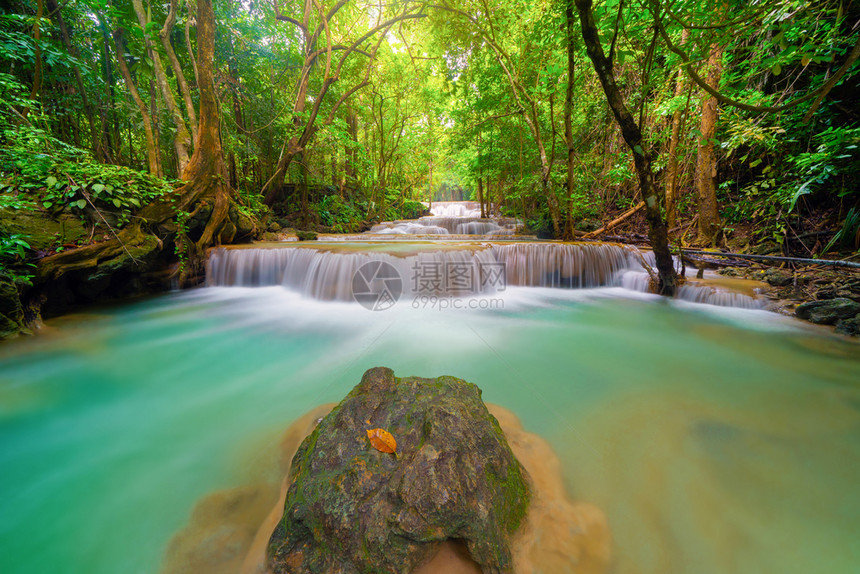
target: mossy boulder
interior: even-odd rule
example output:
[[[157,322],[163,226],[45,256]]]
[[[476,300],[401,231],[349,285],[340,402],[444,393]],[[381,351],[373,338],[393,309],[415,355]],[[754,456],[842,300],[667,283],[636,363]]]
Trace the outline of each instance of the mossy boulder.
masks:
[[[804,319],[814,323],[832,325],[841,320],[850,319],[860,314],[860,304],[850,299],[844,298],[836,298],[803,303],[797,307],[795,313],[798,318]]]
[[[526,473],[513,454],[496,419],[486,410],[479,387],[453,377],[396,379],[392,370],[380,367],[367,371],[360,382],[304,441],[293,459],[282,521],[270,539],[268,554],[270,568],[276,573],[408,574],[434,554],[441,542],[451,539],[465,542],[471,557],[485,573],[513,573],[510,539],[525,517],[531,493]],[[366,431],[378,427],[390,432],[397,442],[396,454],[387,454],[372,447]]]
[[[296,235],[299,241],[313,241],[318,239],[318,234],[313,231],[304,231],[300,230],[296,231]]]
[[[792,284],[794,279],[792,273],[778,269],[772,268],[768,268],[764,273],[764,280],[770,285],[776,287],[784,287]]]

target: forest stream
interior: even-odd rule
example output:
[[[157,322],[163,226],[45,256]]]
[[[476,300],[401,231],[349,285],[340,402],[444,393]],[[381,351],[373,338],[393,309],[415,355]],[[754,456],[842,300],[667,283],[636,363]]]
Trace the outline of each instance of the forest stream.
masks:
[[[642,292],[627,248],[605,245],[478,241],[434,243],[405,241],[274,245],[213,252],[207,286],[52,320],[38,337],[10,341],[0,349],[0,498],[0,548],[4,573],[63,572],[70,574],[152,573],[163,569],[172,538],[186,528],[198,501],[240,488],[265,516],[283,478],[279,458],[281,436],[293,421],[322,404],[340,401],[368,367],[386,365],[402,376],[451,374],[479,385],[485,401],[513,411],[527,431],[545,439],[557,455],[568,497],[603,510],[612,536],[610,572],[624,574],[850,572],[860,561],[860,490],[860,353],[856,344],[822,329],[760,309],[703,304],[681,299],[668,300]],[[375,312],[347,297],[356,269],[369,261],[388,261],[403,274],[438,262],[466,265],[506,263],[506,283],[434,303],[404,276],[400,300]]]

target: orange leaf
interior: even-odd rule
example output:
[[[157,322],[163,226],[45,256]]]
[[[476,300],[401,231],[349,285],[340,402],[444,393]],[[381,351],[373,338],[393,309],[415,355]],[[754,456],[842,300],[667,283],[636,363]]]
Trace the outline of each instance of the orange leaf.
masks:
[[[366,431],[372,447],[381,452],[386,453],[395,453],[397,448],[396,439],[387,431],[380,428],[370,429]]]

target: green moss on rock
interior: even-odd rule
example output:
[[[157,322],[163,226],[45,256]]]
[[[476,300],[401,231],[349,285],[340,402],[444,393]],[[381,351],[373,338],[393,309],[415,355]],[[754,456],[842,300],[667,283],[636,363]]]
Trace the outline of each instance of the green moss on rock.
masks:
[[[22,330],[24,315],[17,288],[13,281],[4,279],[0,276],[0,340],[16,335]]]
[[[79,217],[66,213],[53,217],[45,213],[23,209],[0,209],[0,224],[8,234],[18,234],[24,237],[33,250],[51,250],[61,245],[86,241],[90,235],[90,231]]]

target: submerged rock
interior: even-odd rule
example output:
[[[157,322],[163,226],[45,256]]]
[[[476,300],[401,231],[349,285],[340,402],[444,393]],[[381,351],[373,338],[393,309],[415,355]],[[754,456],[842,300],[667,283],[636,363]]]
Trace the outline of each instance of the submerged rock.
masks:
[[[333,572],[344,573],[409,573],[437,552],[439,544],[450,539],[464,542],[471,557],[485,573],[513,573],[511,539],[525,518],[531,495],[525,471],[514,456],[499,425],[482,401],[479,387],[453,377],[397,379],[389,368],[367,370],[361,381],[302,444],[292,462],[290,486],[286,496],[283,519],[269,541],[269,565],[276,573]],[[391,433],[398,443],[394,454],[386,454],[372,447],[366,431],[378,427]]]
[[[850,319],[860,314],[860,304],[850,299],[844,298],[836,298],[803,303],[797,307],[795,313],[798,318],[804,319],[814,323],[831,325],[841,320]]]
[[[855,316],[855,317],[847,319],[842,319],[837,322],[835,328],[836,332],[846,335],[855,336],[860,336],[860,315]]]

